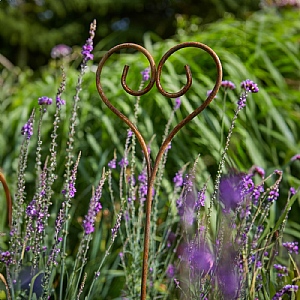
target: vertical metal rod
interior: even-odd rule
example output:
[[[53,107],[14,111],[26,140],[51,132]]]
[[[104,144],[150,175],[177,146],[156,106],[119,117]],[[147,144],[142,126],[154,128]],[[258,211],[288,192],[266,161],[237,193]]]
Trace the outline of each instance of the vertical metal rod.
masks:
[[[177,132],[205,109],[214,98],[217,93],[222,81],[222,68],[221,63],[217,55],[211,48],[204,44],[196,42],[186,42],[177,45],[168,50],[159,63],[157,70],[153,59],[149,52],[144,48],[135,44],[129,43],[117,45],[107,52],[99,63],[96,76],[96,83],[99,94],[104,103],[123,121],[130,127],[136,136],[143,150],[147,167],[147,181],[148,185],[146,205],[146,219],[144,235],[144,244],[143,261],[141,287],[141,300],[146,300],[147,292],[147,286],[148,268],[151,216],[152,201],[153,195],[152,193],[159,164],[167,147]],[[150,81],[146,88],[140,91],[131,90],[126,83],[126,77],[130,66],[125,66],[123,72],[121,80],[122,86],[126,92],[134,96],[140,96],[147,93],[151,89],[155,81],[158,90],[163,95],[170,98],[174,98],[182,96],[188,91],[192,84],[192,75],[189,66],[185,66],[187,81],[186,85],[179,91],[174,93],[165,92],[161,84],[161,75],[163,66],[168,58],[175,52],[183,48],[192,47],[199,48],[207,52],[213,59],[215,63],[217,71],[217,78],[213,90],[204,102],[197,108],[174,127],[163,142],[156,157],[153,167],[151,167],[150,158],[145,141],[143,137],[135,125],[129,119],[113,106],[106,96],[100,82],[100,78],[103,66],[107,59],[114,53],[125,48],[133,48],[143,53],[147,58],[150,64],[151,74]]]

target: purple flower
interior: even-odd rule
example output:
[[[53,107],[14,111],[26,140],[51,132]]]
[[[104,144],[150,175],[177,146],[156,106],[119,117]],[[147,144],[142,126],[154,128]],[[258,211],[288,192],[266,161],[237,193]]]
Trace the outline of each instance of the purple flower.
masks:
[[[231,89],[231,90],[235,89],[235,86],[233,82],[226,80],[221,82],[221,86],[225,88],[226,89]]]
[[[281,290],[276,293],[272,299],[273,300],[279,300],[283,298],[281,297],[285,294],[290,294],[292,292],[297,292],[299,287],[297,285],[293,285],[287,284],[289,285],[284,286]]]
[[[94,20],[91,24],[89,34],[90,32],[90,37],[87,39],[85,44],[83,45],[81,53],[83,55],[83,59],[85,63],[86,62],[90,60],[93,60],[94,57],[92,53],[91,55],[91,51],[93,50],[93,40],[95,35],[96,25],[96,21]]]
[[[64,57],[68,55],[72,52],[72,49],[68,46],[64,44],[59,44],[52,48],[51,53],[51,57],[54,59]]]
[[[246,106],[247,95],[243,93],[240,97],[237,103],[238,105],[238,109],[240,110]]]
[[[212,254],[207,247],[203,244],[199,245],[197,242],[197,245],[194,241],[184,246],[183,261],[185,261],[187,266],[190,270],[193,277],[196,276],[202,276],[203,273],[207,274],[214,266],[214,258]]]
[[[21,135],[27,136],[25,137],[29,140],[33,134],[33,116],[35,115],[32,115],[29,119],[24,125],[21,129]]]
[[[116,168],[116,158],[115,158],[109,162],[108,165],[109,168],[114,169]]]
[[[148,81],[150,78],[150,67],[149,67],[145,69],[141,72],[142,76],[142,80],[144,81]]]
[[[278,271],[277,276],[280,277],[288,276],[288,271],[287,267],[284,266],[279,264],[274,264],[273,267]]]
[[[65,100],[61,99],[60,95],[59,97],[58,95],[56,98],[56,103],[57,107],[61,107],[61,106],[66,104]]]
[[[257,85],[257,84],[252,81],[248,79],[244,80],[246,81],[241,82],[241,86],[244,90],[248,92],[257,93],[259,90],[258,86]]]
[[[204,207],[205,205],[205,197],[206,199],[205,193],[206,189],[204,188],[200,190],[197,194],[197,200],[195,204],[195,208],[198,209],[200,209],[200,207]]]
[[[220,181],[219,191],[220,193],[220,200],[225,206],[225,210],[227,211],[231,209],[233,210],[237,208],[239,206],[243,200],[242,188],[243,180],[243,175],[241,174],[228,174],[230,175],[223,176]]]
[[[290,254],[292,254],[294,251],[297,255],[298,253],[298,242],[286,242],[281,244],[287,249]]]
[[[174,185],[175,183],[175,188],[180,187],[183,185],[183,180],[182,171],[179,171],[179,173],[178,171],[173,179]]]
[[[94,194],[90,201],[89,209],[87,214],[83,222],[83,227],[86,235],[88,235],[94,232],[94,224],[96,216],[98,213],[102,208],[102,206],[100,202],[100,199],[102,195],[102,189],[106,178],[104,176],[100,181]]]
[[[52,99],[48,97],[44,96],[40,97],[38,100],[38,104],[41,105],[51,105],[52,103]]]
[[[249,173],[253,174],[253,175],[257,174],[262,178],[263,178],[265,177],[265,173],[264,169],[258,166],[254,165],[254,167],[253,165],[249,171]]]
[[[279,194],[279,190],[277,186],[275,188],[270,191],[268,196],[267,198],[268,202],[273,202],[278,198]]]
[[[291,195],[295,195],[296,193],[296,189],[294,187],[290,187],[290,191],[289,189]]]
[[[167,277],[172,278],[174,277],[176,270],[175,266],[173,264],[169,264],[166,272]]]
[[[127,166],[128,164],[129,163],[127,158],[125,158],[127,157],[123,158],[120,160],[118,164],[119,164],[121,168],[123,168]]]
[[[180,97],[179,97],[175,99],[174,111],[175,111],[180,108],[181,104],[181,102]]]
[[[297,154],[293,156],[290,160],[292,162],[298,160],[300,160],[300,154]]]

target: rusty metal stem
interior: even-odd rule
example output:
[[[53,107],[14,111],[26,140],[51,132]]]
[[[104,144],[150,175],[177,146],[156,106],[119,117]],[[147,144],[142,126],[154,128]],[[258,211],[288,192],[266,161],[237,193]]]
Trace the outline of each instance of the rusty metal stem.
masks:
[[[204,44],[196,42],[186,42],[177,45],[168,50],[160,61],[157,70],[153,59],[149,52],[144,48],[138,45],[130,43],[122,44],[114,47],[106,53],[99,63],[96,76],[96,83],[99,94],[105,104],[123,121],[130,127],[136,136],[141,146],[144,153],[147,167],[147,181],[148,185],[146,205],[146,219],[144,235],[144,244],[143,261],[141,287],[141,294],[140,299],[145,300],[147,296],[147,286],[148,266],[151,222],[151,213],[153,193],[152,193],[159,164],[169,144],[177,132],[184,126],[205,109],[214,98],[221,84],[222,78],[222,68],[221,63],[217,55],[211,48]],[[155,81],[158,91],[164,96],[171,98],[176,98],[182,96],[188,91],[192,84],[192,76],[191,71],[188,65],[185,66],[187,81],[186,85],[179,92],[170,93],[165,91],[161,84],[161,75],[163,66],[168,58],[176,51],[188,47],[194,47],[199,48],[209,53],[215,63],[217,71],[217,77],[215,85],[212,91],[204,102],[197,108],[174,127],[163,142],[156,157],[155,162],[152,169],[150,158],[145,141],[143,137],[135,125],[124,115],[110,103],[104,92],[100,82],[100,78],[103,66],[107,59],[115,52],[125,48],[132,48],[141,52],[146,56],[150,64],[151,73],[151,77],[147,87],[140,91],[135,91],[129,88],[126,83],[126,78],[129,70],[129,66],[124,67],[121,79],[122,86],[126,92],[134,96],[140,96],[148,92],[152,87]]]
[[[1,171],[0,173],[0,180],[3,186],[5,192],[7,208],[7,221],[10,229],[11,229],[12,221],[12,200],[10,194],[10,192],[3,173]]]

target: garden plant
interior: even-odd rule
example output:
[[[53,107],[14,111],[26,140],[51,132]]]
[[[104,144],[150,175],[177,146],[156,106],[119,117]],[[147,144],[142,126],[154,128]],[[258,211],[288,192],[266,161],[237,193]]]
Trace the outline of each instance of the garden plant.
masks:
[[[268,54],[265,48],[254,45],[242,50],[239,57],[229,50],[239,47],[234,39],[212,42],[213,50],[206,45],[212,37],[220,36],[220,31],[243,35],[238,22],[228,17],[223,24],[213,24],[199,38],[187,19],[178,18],[177,44],[172,41],[151,43],[150,36],[145,36],[145,48],[130,43],[118,45],[103,54],[96,73],[92,65],[96,22],[91,23],[89,36],[81,50],[82,60],[77,70],[67,66],[71,49],[59,44],[55,49],[57,56],[53,62],[53,75],[35,83],[41,94],[16,117],[19,123],[26,116],[26,122],[14,125],[18,148],[18,161],[14,167],[16,176],[9,176],[4,158],[0,178],[3,188],[2,232],[0,246],[0,299],[300,299],[298,288],[300,278],[298,253],[299,223],[293,209],[299,202],[299,101],[299,89],[290,86],[300,83],[296,72],[300,70],[299,51],[290,40],[283,47],[274,38],[272,53],[285,51],[286,56],[276,63]],[[248,32],[256,35],[258,45],[264,43],[268,28],[283,16],[273,9],[252,16]],[[286,100],[290,96],[291,119],[285,119],[280,100]],[[19,98],[2,84],[6,99]],[[300,23],[288,18],[300,36]],[[126,54],[131,48],[141,51],[149,61],[143,59],[141,53]],[[280,34],[294,38],[294,34],[280,28]],[[247,69],[256,64],[262,65],[249,74]],[[68,89],[75,86],[72,102]],[[131,67],[125,67],[119,84],[122,63]],[[295,12],[288,10],[280,13],[290,16]],[[280,146],[270,143],[275,139],[281,142]],[[13,75],[3,73],[8,82]],[[95,77],[100,99],[95,93]],[[9,124],[2,120],[3,129]],[[54,84],[58,92],[53,96]],[[224,68],[224,79],[222,75],[221,62]],[[181,75],[184,64],[186,74]],[[257,27],[266,29],[257,32]]]

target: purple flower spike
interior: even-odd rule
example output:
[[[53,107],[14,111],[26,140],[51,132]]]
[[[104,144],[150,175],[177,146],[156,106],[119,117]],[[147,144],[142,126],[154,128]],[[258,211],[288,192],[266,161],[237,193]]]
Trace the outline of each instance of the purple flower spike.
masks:
[[[225,88],[226,89],[231,89],[231,90],[235,89],[235,84],[233,82],[226,80],[221,82],[221,86]]]
[[[175,185],[175,187],[181,187],[183,184],[183,178],[182,173],[180,170],[179,173],[178,171],[173,179],[173,181]]]
[[[294,253],[293,252],[297,254],[298,254],[298,242],[286,242],[281,244],[287,249],[290,254]]]
[[[44,96],[40,97],[38,100],[38,104],[41,105],[51,105],[52,103],[52,99],[48,97]]]
[[[81,55],[82,53],[84,62],[86,62],[90,60],[93,60],[94,57],[92,53],[91,55],[91,51],[93,50],[93,39],[95,35],[96,25],[96,21],[94,20],[95,21],[91,23],[90,28],[90,36],[86,41],[85,45],[83,45]]]
[[[246,80],[241,83],[241,87],[247,91],[248,92],[256,93],[260,90],[259,89],[257,85],[257,84],[252,81],[248,79]]]
[[[28,121],[24,125],[21,130],[21,135],[27,136],[25,137],[29,140],[33,134],[33,119],[31,116]]]

